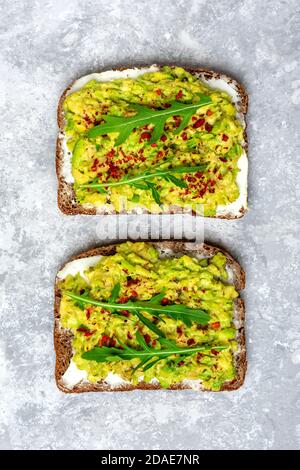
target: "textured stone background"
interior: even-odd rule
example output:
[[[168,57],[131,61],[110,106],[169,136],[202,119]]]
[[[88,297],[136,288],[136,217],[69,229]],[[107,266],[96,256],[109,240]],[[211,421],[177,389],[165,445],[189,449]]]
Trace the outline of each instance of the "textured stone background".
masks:
[[[0,414],[2,447],[22,449],[36,448],[149,449],[223,449],[288,449],[300,447],[300,409],[299,264],[300,260],[299,239],[299,109],[300,99],[299,60],[300,18],[298,1],[207,1],[121,0],[99,1],[57,0],[39,1],[5,0],[1,2],[0,93],[1,122],[1,226],[3,230],[0,268],[2,301],[1,316],[1,391]],[[63,216],[56,207],[56,180],[54,164],[56,129],[56,106],[60,93],[71,80],[90,71],[126,63],[154,63],[199,64],[232,74],[246,86],[250,95],[248,126],[250,149],[250,211],[241,221],[206,221],[206,239],[228,248],[247,270],[247,324],[249,367],[246,382],[242,389],[234,393],[200,394],[192,392],[165,392],[66,396],[57,390],[53,379],[54,359],[52,332],[53,281],[58,268],[70,255],[101,242],[97,234],[97,225],[101,219]]]

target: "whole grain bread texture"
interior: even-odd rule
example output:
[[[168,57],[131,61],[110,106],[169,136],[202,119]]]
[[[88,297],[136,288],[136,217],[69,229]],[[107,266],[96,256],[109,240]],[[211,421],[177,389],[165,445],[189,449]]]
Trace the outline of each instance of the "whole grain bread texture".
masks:
[[[67,388],[63,382],[62,377],[68,368],[73,355],[72,344],[73,333],[70,331],[61,327],[60,322],[60,312],[61,292],[58,285],[58,276],[55,281],[54,330],[54,344],[56,355],[55,377],[58,388],[65,393],[73,393],[107,391],[128,391],[137,389],[146,390],[153,390],[162,389],[161,385],[141,382],[137,385],[125,384],[113,387],[103,381],[93,383],[86,381],[82,381],[71,388]],[[238,262],[227,252],[220,248],[206,244],[199,244],[181,241],[161,241],[159,242],[151,242],[153,246],[160,250],[161,253],[166,252],[166,256],[176,256],[186,254],[203,258],[210,258],[220,251],[226,256],[227,262],[226,266],[231,275],[231,280],[239,294],[245,287],[245,275],[244,271]],[[238,350],[235,354],[234,358],[236,371],[236,379],[229,382],[225,382],[222,386],[221,391],[230,391],[238,389],[244,382],[247,366],[247,362],[245,332],[245,307],[244,302],[240,296],[235,300],[234,311],[234,322],[237,329],[237,336]],[[109,256],[116,253],[116,248],[118,244],[112,244],[91,249],[71,258],[68,262],[78,259],[100,255],[105,256]],[[191,389],[190,386],[184,383],[177,383],[170,386],[170,390],[176,390]],[[202,387],[200,391],[210,391]]]
[[[63,108],[63,103],[66,96],[67,96],[76,80],[74,80],[64,91],[60,98],[57,113],[57,119],[59,130],[56,147],[56,171],[58,182],[58,205],[60,209],[64,214],[69,215],[83,214],[84,215],[94,215],[117,214],[113,208],[102,207],[104,208],[88,207],[77,203],[74,190],[73,183],[66,182],[62,174],[64,154],[63,144],[64,134],[65,120]],[[204,78],[205,80],[216,79],[221,79],[234,88],[238,94],[239,100],[236,106],[239,113],[245,117],[248,107],[248,95],[245,89],[239,82],[225,74],[199,67],[184,67],[184,69],[191,73],[197,75],[198,79]],[[246,211],[246,207],[241,207],[238,215],[230,212],[220,215],[216,214],[215,218],[230,219],[234,219],[242,217]],[[164,213],[174,214],[178,213],[182,213],[182,208],[174,205],[169,207]],[[140,206],[129,213],[150,213],[145,207]],[[248,144],[245,125],[244,134],[244,149],[247,156]],[[134,66],[120,67],[113,70],[125,70],[131,68],[139,69],[147,66]],[[101,72],[107,71],[104,68]]]

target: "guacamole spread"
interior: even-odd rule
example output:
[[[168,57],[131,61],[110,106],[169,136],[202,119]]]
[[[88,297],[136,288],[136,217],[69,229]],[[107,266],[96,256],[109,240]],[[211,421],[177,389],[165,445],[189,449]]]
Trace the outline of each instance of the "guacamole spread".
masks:
[[[108,205],[119,212],[123,209],[130,211],[137,207],[143,207],[152,212],[161,213],[163,206],[197,207],[202,204],[204,215],[215,216],[218,205],[227,205],[239,198],[239,189],[236,179],[239,169],[237,163],[243,151],[243,127],[229,95],[223,91],[208,87],[195,76],[182,68],[165,66],[159,71],[145,73],[135,78],[123,78],[105,82],[92,80],[66,97],[63,106],[66,121],[65,130],[68,148],[72,153],[72,171],[76,199],[79,204],[98,208]],[[168,109],[172,111],[160,126],[151,121],[147,122],[136,120],[136,125],[122,143],[118,145],[119,133],[116,128],[106,134],[97,135],[92,130],[106,123],[105,117],[128,118],[145,115],[150,110],[159,111]],[[189,114],[176,114],[177,103],[183,105],[200,104]],[[138,178],[154,171],[165,172],[144,180]]]
[[[225,256],[220,252],[209,259],[199,259],[185,254],[178,257],[161,257],[157,249],[149,243],[137,242],[127,242],[117,246],[115,255],[102,257],[95,266],[86,268],[83,274],[69,275],[59,281],[62,294],[60,309],[60,321],[63,328],[70,329],[73,334],[73,360],[78,368],[87,371],[88,380],[92,382],[104,380],[111,372],[136,385],[142,376],[145,383],[155,379],[164,387],[186,380],[200,380],[206,389],[219,390],[224,382],[232,381],[236,377],[234,354],[238,347],[236,339],[236,329],[233,322],[235,300],[239,294],[228,281]],[[163,309],[176,310],[176,315],[165,314]],[[149,355],[147,364],[144,357],[137,357],[144,351]],[[159,351],[171,351],[167,357],[159,356]],[[200,315],[187,322],[187,315]],[[132,352],[138,354],[131,359]]]

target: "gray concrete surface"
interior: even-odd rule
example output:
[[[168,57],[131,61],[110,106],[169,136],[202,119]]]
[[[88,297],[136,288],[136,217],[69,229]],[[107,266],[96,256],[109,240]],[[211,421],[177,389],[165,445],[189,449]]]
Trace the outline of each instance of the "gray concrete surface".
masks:
[[[103,1],[53,0],[41,1],[3,0],[0,25],[1,193],[1,371],[0,432],[2,448],[29,449],[206,449],[284,449],[299,448],[300,436],[300,378],[299,217],[299,111],[300,97],[299,60],[300,18],[298,1],[221,0],[165,1]],[[154,62],[203,65],[233,75],[245,85],[250,95],[248,122],[250,169],[249,187],[250,212],[240,221],[205,221],[206,240],[226,246],[240,261],[247,271],[246,301],[249,368],[244,388],[232,393],[206,394],[183,392],[65,395],[57,390],[53,379],[54,357],[52,334],[53,281],[58,268],[70,255],[101,242],[97,234],[98,219],[91,217],[66,217],[56,207],[56,180],[54,164],[57,101],[61,92],[71,80],[88,72],[121,64]]]

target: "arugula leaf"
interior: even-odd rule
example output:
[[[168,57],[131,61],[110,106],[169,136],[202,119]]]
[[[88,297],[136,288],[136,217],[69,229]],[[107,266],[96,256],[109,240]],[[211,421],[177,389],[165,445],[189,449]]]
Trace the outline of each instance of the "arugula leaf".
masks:
[[[147,344],[144,338],[138,330],[136,333],[136,339],[138,343],[142,348],[142,349],[147,350],[151,349],[150,348]]]
[[[109,301],[114,302],[112,303],[116,302],[116,301],[119,296],[121,288],[120,283],[117,283],[113,288],[111,292],[111,295]]]
[[[178,319],[184,322],[187,326],[191,326],[192,321],[202,325],[206,325],[210,318],[209,314],[203,310],[198,308],[192,308],[181,304],[167,305],[162,305],[156,301],[156,303],[149,301],[130,301],[120,304],[109,301],[107,302],[99,301],[89,297],[85,297],[66,291],[65,295],[76,301],[81,301],[88,304],[99,306],[110,311],[119,310],[127,310],[134,314],[138,311],[144,311],[157,316],[164,314],[172,318]]]
[[[78,297],[76,301],[75,300],[75,305],[79,307],[82,310],[84,310],[85,306],[85,299],[88,299],[89,297],[89,293],[87,292],[85,292],[79,296]]]
[[[178,178],[171,174],[164,176],[164,178],[165,180],[171,182],[177,186],[181,188],[187,188],[188,186],[186,182],[182,180],[178,179]]]
[[[198,352],[207,351],[211,349],[219,350],[223,350],[227,348],[227,346],[214,346],[207,344],[205,344],[191,348],[187,347],[178,347],[176,344],[169,340],[160,340],[161,344],[166,346],[161,349],[156,349],[148,346],[143,337],[138,331],[136,334],[136,339],[141,349],[137,350],[119,341],[119,343],[122,349],[114,347],[108,347],[104,346],[100,347],[96,347],[82,354],[83,359],[99,362],[111,362],[125,360],[140,359],[139,364],[134,368],[133,372],[142,366],[144,371],[152,367],[159,361],[173,355],[177,355],[184,357],[192,355]]]
[[[149,304],[150,304],[161,302],[161,301],[165,296],[165,290],[162,290],[162,292],[154,296],[150,299],[148,300]]]
[[[139,311],[135,311],[137,312],[133,312],[139,319],[141,322],[142,323],[145,325],[159,337],[165,337],[165,334],[152,322],[147,318],[142,315]]]
[[[108,115],[103,115],[102,118],[104,119],[105,123],[98,125],[88,131],[86,135],[90,138],[112,133],[119,133],[118,137],[115,143],[116,146],[121,145],[129,136],[133,129],[149,124],[155,125],[149,144],[153,143],[160,138],[163,132],[165,123],[168,118],[176,115],[181,117],[182,121],[178,129],[176,129],[175,133],[179,133],[185,126],[187,126],[195,110],[212,102],[210,97],[202,94],[203,95],[199,95],[200,100],[196,103],[185,104],[178,102],[174,102],[170,103],[171,106],[165,109],[158,110],[137,104],[131,104],[129,107],[137,112],[133,117],[120,117]]]
[[[145,365],[142,370],[143,370],[144,373],[146,371],[152,367],[162,359],[160,358],[158,358],[151,362],[147,361],[149,363]]]
[[[161,204],[160,195],[158,191],[155,186],[155,184],[149,181],[146,182],[147,188],[151,190],[152,196],[156,203],[159,205]]]
[[[180,166],[163,170],[150,171],[146,171],[142,174],[138,174],[131,177],[127,175],[119,181],[115,181],[102,183],[96,183],[96,182],[79,185],[78,184],[78,188],[84,189],[86,188],[95,189],[112,187],[119,186],[126,184],[143,189],[149,189],[148,185],[139,186],[141,181],[148,183],[151,179],[159,177],[166,178],[170,178],[170,174],[173,179],[172,182],[177,185],[182,184],[182,182],[178,179],[173,177],[173,174],[185,174],[201,172],[207,167],[208,163],[204,163],[199,165],[190,167],[186,166]],[[186,187],[185,185],[180,187]]]

